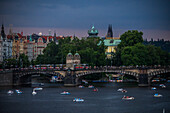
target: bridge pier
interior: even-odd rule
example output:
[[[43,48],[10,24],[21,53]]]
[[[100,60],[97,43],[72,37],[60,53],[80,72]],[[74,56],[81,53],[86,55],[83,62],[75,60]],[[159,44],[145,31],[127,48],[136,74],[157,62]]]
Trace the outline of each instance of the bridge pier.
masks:
[[[148,74],[139,74],[139,79],[138,86],[149,86],[148,79]]]
[[[64,86],[75,86],[76,84],[76,79],[75,72],[70,69],[68,69],[65,76],[64,81]]]
[[[139,71],[138,80],[139,78],[138,82],[138,86],[149,86],[150,81],[149,83],[148,78],[147,69],[145,68],[140,68]]]

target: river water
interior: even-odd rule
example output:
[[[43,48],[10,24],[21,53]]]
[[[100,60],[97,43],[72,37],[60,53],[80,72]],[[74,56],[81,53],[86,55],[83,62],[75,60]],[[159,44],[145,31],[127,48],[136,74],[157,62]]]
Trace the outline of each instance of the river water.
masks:
[[[166,113],[170,113],[170,86],[164,89],[157,86],[157,90],[151,90],[151,87],[139,87],[135,84],[119,83],[96,83],[92,84],[98,88],[98,92],[93,92],[93,90],[86,87],[81,89],[77,87],[64,87],[61,85],[53,87],[44,87],[42,91],[37,91],[37,95],[32,96],[32,87],[0,87],[0,113],[162,113],[164,108]],[[7,93],[8,90],[14,90],[19,89],[24,92],[19,95],[15,93],[9,96]],[[136,98],[133,100],[129,100],[129,101],[120,99],[125,95],[129,96],[133,96]],[[84,99],[84,102],[73,102],[74,97],[79,97]],[[116,90],[119,88],[124,88],[129,92],[125,93],[119,92]],[[161,94],[164,96],[160,98],[152,97],[156,92]],[[72,94],[68,95],[61,95],[60,93],[64,91],[68,91]]]

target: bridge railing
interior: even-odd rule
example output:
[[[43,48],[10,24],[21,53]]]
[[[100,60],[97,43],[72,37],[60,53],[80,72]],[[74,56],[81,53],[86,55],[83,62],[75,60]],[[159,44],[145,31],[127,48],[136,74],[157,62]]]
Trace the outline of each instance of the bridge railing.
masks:
[[[87,67],[83,68],[74,68],[73,70],[77,71],[82,70],[113,70],[120,69],[118,70],[131,69],[170,69],[170,66],[139,66],[141,67],[137,66],[118,66],[120,67],[116,66],[94,66],[93,68],[89,66],[87,69]],[[30,68],[14,68],[2,70],[0,70],[0,73],[10,71],[23,71],[32,70],[43,71],[47,71],[45,70],[50,71],[65,71],[68,69],[66,68],[60,68],[56,69],[52,68],[42,69],[36,69],[32,67],[33,68],[28,67]]]

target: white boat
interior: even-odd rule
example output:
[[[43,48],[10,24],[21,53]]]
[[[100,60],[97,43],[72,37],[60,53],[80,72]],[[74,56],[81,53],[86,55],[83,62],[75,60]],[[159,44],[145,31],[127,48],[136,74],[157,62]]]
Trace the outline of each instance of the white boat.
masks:
[[[94,88],[94,86],[93,85],[89,85],[88,88]]]
[[[123,91],[123,88],[121,88],[116,91],[121,91],[119,92]]]
[[[165,88],[167,87],[163,84],[158,85],[163,88]]]
[[[80,85],[79,88],[84,88],[84,86]]]
[[[70,93],[65,91],[59,94],[63,95],[70,95]]]
[[[134,100],[134,97],[126,96],[125,96],[121,99],[124,100]]]
[[[156,90],[156,87],[153,87],[150,89],[155,90]]]
[[[34,91],[36,90],[33,90],[32,95],[36,95],[38,93]]]
[[[6,93],[10,95],[14,93],[12,90],[10,90]]]
[[[16,90],[17,95],[18,94],[22,94],[22,91],[18,90]]]
[[[84,99],[80,98],[76,98],[72,100],[75,102],[84,102]]]
[[[43,88],[39,88],[37,87],[32,90],[43,90]]]
[[[162,95],[160,94],[154,94],[154,97],[162,97]]]

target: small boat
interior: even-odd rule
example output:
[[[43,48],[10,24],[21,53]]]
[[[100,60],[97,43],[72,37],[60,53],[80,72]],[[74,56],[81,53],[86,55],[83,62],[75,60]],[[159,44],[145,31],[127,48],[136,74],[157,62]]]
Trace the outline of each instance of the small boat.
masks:
[[[40,86],[44,86],[44,83],[40,83]]]
[[[6,93],[10,95],[14,93],[12,90],[10,90]]]
[[[122,92],[123,90],[123,88],[121,88],[116,91],[118,91]]]
[[[127,90],[122,90],[122,93],[127,93]]]
[[[44,88],[39,88],[37,87],[32,90],[42,90]]]
[[[84,86],[80,85],[79,88],[84,88]]]
[[[16,90],[17,95],[18,94],[22,94],[22,91],[18,90]]]
[[[33,90],[32,95],[36,95],[38,93],[34,91],[36,90]]]
[[[155,96],[153,97],[162,97],[162,95],[157,93],[153,95]]]
[[[88,88],[94,88],[94,86],[93,85],[89,85]]]
[[[72,100],[75,102],[83,102],[85,100],[81,98],[76,98]]]
[[[163,88],[165,88],[167,87],[163,84],[158,85]]]
[[[96,88],[92,91],[97,92],[99,90]]]
[[[156,87],[153,87],[150,89],[155,90],[156,90]]]
[[[121,99],[124,100],[134,100],[134,97],[126,96],[125,96]]]
[[[63,95],[70,95],[70,93],[65,91],[59,94]]]

